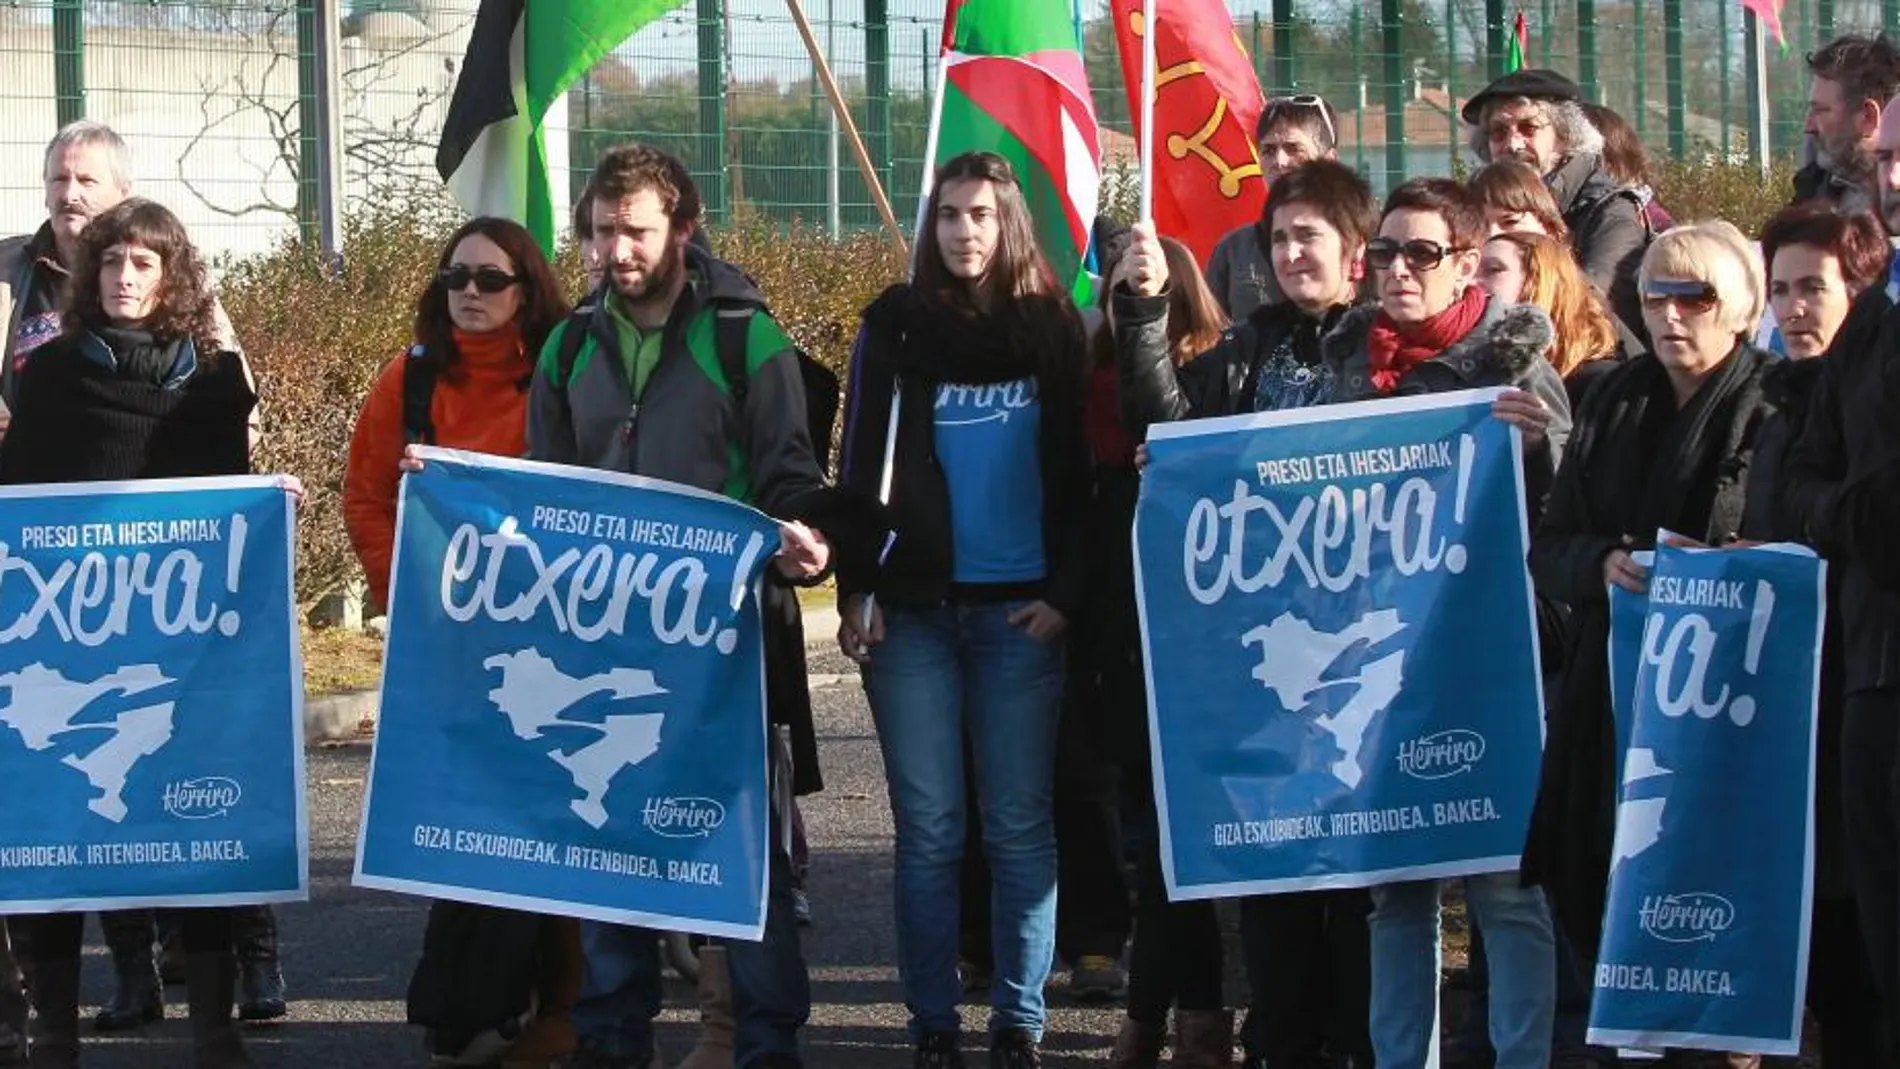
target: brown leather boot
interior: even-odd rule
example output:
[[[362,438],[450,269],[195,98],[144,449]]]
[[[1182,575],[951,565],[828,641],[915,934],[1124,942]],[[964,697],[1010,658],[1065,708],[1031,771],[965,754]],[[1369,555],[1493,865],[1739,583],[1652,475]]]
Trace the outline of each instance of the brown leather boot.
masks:
[[[1166,1027],[1146,1024],[1125,1016],[1108,1061],[1109,1069],[1157,1069]]]
[[[696,1046],[679,1065],[679,1069],[732,1069],[734,1062],[734,1025],[730,977],[725,948],[708,944],[698,951],[699,972],[698,989],[701,1019],[701,1030]]]
[[[250,1069],[254,1064],[249,1056],[233,1013],[238,970],[235,955],[227,950],[220,952],[199,952],[189,954],[185,963],[189,1018],[193,1040],[193,1069]]]
[[[1173,1050],[1172,1064],[1180,1069],[1231,1069],[1233,1062],[1234,1016],[1230,1010],[1214,1011],[1179,1011],[1175,1013],[1176,1035]]]
[[[540,931],[541,968],[536,987],[537,1006],[533,1016],[501,1061],[502,1069],[544,1069],[561,1063],[577,1049],[578,1037],[572,1022],[572,1011],[584,982],[585,964],[581,943],[579,921],[572,918],[546,917]]]

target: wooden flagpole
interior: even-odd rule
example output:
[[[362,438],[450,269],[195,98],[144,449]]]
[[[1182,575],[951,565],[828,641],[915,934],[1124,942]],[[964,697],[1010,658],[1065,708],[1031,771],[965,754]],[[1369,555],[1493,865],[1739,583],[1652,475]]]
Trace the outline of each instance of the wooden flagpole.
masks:
[[[816,38],[800,0],[786,0],[790,12],[807,49],[822,85],[838,118],[840,127],[847,137],[865,180],[892,240],[901,255],[908,259],[909,249],[887,195]]]

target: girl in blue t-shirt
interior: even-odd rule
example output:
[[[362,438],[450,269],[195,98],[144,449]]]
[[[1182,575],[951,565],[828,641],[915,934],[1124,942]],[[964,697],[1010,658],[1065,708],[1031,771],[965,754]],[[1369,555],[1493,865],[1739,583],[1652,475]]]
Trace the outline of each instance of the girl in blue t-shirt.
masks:
[[[918,1067],[959,1066],[958,873],[967,819],[980,819],[991,870],[993,912],[992,1067],[1033,1067],[1044,1021],[1043,987],[1052,963],[1057,870],[1052,815],[1054,747],[1063,675],[1063,637],[1087,579],[1080,543],[1090,474],[1081,417],[1086,358],[1082,320],[1039,255],[1023,193],[1007,161],[992,153],[969,153],[939,169],[920,235],[913,283],[892,287],[867,308],[853,356],[841,475],[844,484],[885,498],[884,523],[840,541],[841,644],[860,663],[884,758],[896,826],[896,887],[900,964]],[[962,742],[968,732],[980,814],[965,812]]]

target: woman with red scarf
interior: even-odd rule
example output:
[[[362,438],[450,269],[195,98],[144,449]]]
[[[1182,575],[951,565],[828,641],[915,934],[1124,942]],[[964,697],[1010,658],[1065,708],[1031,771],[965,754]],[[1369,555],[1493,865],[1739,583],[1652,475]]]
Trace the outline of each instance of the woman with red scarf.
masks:
[[[1534,305],[1495,302],[1476,283],[1486,223],[1481,209],[1455,181],[1432,178],[1407,181],[1386,200],[1378,235],[1365,249],[1377,303],[1350,310],[1321,345],[1336,376],[1334,402],[1501,386],[1513,387],[1495,405],[1495,414],[1523,431],[1527,489],[1534,524],[1569,428],[1569,409],[1562,381],[1543,355],[1553,339],[1549,317]],[[1555,1000],[1555,952],[1550,915],[1541,888],[1523,886],[1517,872],[1464,878],[1465,898],[1484,929],[1493,977],[1490,1031],[1499,1069],[1543,1069],[1549,1058]],[[1393,883],[1373,889],[1370,1033],[1380,1069],[1417,1069],[1437,1062],[1430,1048],[1438,1015],[1438,880]]]

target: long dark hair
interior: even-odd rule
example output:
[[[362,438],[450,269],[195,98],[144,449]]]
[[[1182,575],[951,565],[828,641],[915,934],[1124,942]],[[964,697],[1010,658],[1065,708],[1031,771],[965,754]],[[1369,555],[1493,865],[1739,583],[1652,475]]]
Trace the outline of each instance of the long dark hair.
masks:
[[[918,237],[916,256],[916,286],[952,304],[975,308],[969,283],[951,275],[944,261],[936,223],[946,185],[959,181],[987,181],[994,187],[1000,234],[984,281],[998,310],[1023,297],[1054,295],[1059,292],[1052,273],[1037,244],[1032,217],[1012,167],[1004,157],[992,152],[968,152],[952,158],[937,170]]]
[[[215,301],[204,262],[179,219],[165,207],[144,198],[130,198],[93,219],[81,234],[78,260],[73,269],[62,311],[62,330],[70,336],[110,325],[102,303],[99,278],[104,251],[120,244],[140,246],[158,255],[163,270],[153,310],[140,326],[162,342],[189,337],[204,358],[209,358],[222,348]]]
[[[993,316],[1005,323],[1015,349],[1033,354],[1046,385],[1080,384],[1088,357],[1080,315],[1072,300],[1060,288],[1037,243],[1031,214],[1010,162],[994,152],[968,152],[952,158],[937,170],[917,241],[914,287],[927,301],[940,304],[970,317]],[[994,187],[999,228],[998,243],[982,283],[990,297],[987,313],[979,312],[972,284],[949,273],[937,233],[936,219],[947,183],[958,181],[987,181]]]
[[[1188,362],[1217,345],[1231,321],[1217,302],[1189,248],[1174,238],[1163,236],[1160,240],[1170,275],[1167,339],[1173,364],[1178,366]],[[1096,367],[1113,367],[1117,358],[1117,343],[1106,320],[1091,339],[1092,359]],[[1109,304],[1121,265],[1119,260],[1108,265],[1102,277],[1103,308]]]
[[[527,354],[532,361],[553,329],[571,310],[540,246],[525,228],[509,220],[493,217],[477,217],[460,226],[444,245],[437,264],[437,273],[449,267],[456,247],[467,237],[478,233],[494,242],[508,257],[522,290],[522,300],[516,318]],[[424,357],[444,372],[453,368],[461,356],[454,342],[447,290],[434,274],[417,299],[414,337],[424,348]]]

